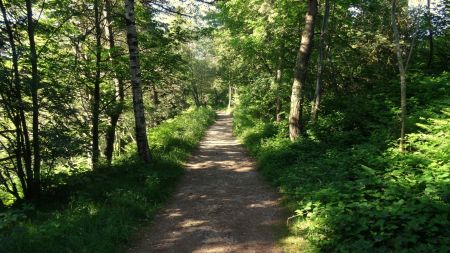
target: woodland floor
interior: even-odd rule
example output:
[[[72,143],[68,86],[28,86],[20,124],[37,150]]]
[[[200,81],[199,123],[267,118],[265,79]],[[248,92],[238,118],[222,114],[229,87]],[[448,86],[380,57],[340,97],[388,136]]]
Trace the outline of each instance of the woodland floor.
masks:
[[[244,149],[232,134],[232,118],[224,113],[219,113],[217,122],[208,130],[199,147],[192,155],[186,165],[187,171],[173,197],[166,206],[155,218],[153,224],[141,231],[135,245],[128,249],[129,253],[145,252],[174,252],[178,253],[189,252],[282,252],[277,245],[277,239],[284,221],[282,209],[279,205],[280,198],[275,192],[261,177],[256,171],[254,163],[249,157]]]

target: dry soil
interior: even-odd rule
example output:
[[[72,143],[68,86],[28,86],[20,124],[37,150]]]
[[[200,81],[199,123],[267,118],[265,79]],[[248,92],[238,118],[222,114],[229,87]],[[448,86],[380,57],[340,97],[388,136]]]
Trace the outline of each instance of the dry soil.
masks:
[[[277,245],[277,236],[279,228],[283,222],[283,215],[279,203],[279,197],[275,192],[261,177],[255,169],[255,165],[233,135],[231,130],[232,118],[224,113],[219,113],[217,122],[208,130],[199,147],[192,155],[186,165],[187,172],[181,181],[173,197],[166,206],[155,218],[153,224],[141,231],[135,245],[127,251],[131,253],[156,252],[171,252],[175,253],[194,252],[282,252]]]

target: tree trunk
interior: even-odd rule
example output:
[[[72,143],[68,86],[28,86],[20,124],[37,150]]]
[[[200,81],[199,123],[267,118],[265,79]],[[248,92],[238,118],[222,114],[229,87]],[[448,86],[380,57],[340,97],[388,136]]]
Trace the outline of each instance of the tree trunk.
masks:
[[[324,14],[322,24],[320,37],[319,48],[319,54],[317,74],[316,79],[315,98],[313,102],[311,113],[311,121],[314,122],[317,120],[317,114],[321,99],[322,88],[321,81],[323,66],[325,46],[326,44],[325,39],[326,41],[326,36],[328,27],[329,11],[329,0],[325,0]]]
[[[285,66],[285,60],[286,44],[285,42],[287,38],[286,37],[286,31],[283,27],[281,38],[281,42],[278,60],[278,64],[276,74],[276,94],[275,109],[276,122],[281,122],[282,105],[281,88],[283,76],[283,70]]]
[[[20,85],[20,78],[18,60],[18,56],[14,39],[13,31],[9,22],[7,12],[2,0],[0,0],[0,7],[5,25],[9,43],[11,48],[12,56],[14,79],[14,99],[16,99],[16,103],[15,105],[17,112],[13,119],[16,130],[16,162],[18,177],[24,192],[27,192],[27,188],[25,172],[30,175],[32,175],[31,158],[32,160],[31,151],[31,146],[29,138],[29,134],[25,116],[21,90]],[[25,171],[23,167],[22,158],[24,158],[25,164]]]
[[[92,163],[93,169],[97,168],[100,153],[99,144],[99,127],[100,105],[100,79],[101,71],[100,67],[101,57],[101,35],[100,18],[100,11],[99,0],[95,0],[94,3],[95,28],[96,44],[96,65],[95,74],[93,95],[92,110]]]
[[[114,70],[114,81],[116,92],[115,96],[113,97],[114,101],[114,108],[113,112],[110,116],[110,124],[108,127],[106,134],[106,145],[104,153],[108,163],[111,164],[114,151],[114,146],[116,134],[116,130],[118,123],[120,117],[123,111],[124,101],[125,98],[124,93],[124,88],[123,79]],[[112,53],[115,48],[115,43],[114,32],[112,26],[112,8],[110,0],[105,0],[105,32],[109,42],[109,61],[113,67],[117,64],[116,56]],[[117,96],[120,102],[117,105]]]
[[[232,87],[233,86],[229,85],[228,100],[228,110],[231,110],[232,102]]]
[[[297,139],[304,130],[304,127],[302,121],[302,97],[303,87],[305,83],[306,76],[310,53],[311,53],[312,43],[314,32],[315,21],[317,12],[317,0],[309,0],[308,10],[305,16],[305,25],[301,39],[301,44],[297,53],[297,57],[294,72],[294,81],[292,88],[290,111],[289,120],[289,131],[290,139],[293,140]]]
[[[133,99],[133,104],[135,120],[135,131],[138,153],[141,159],[146,163],[150,163],[151,159],[146,130],[146,123],[144,109],[143,97],[141,87],[141,80],[139,58],[139,53],[137,33],[135,22],[135,15],[134,10],[135,0],[125,0],[125,19],[127,30],[127,41],[129,52],[130,68]]]
[[[32,115],[33,149],[33,155],[34,159],[33,166],[33,176],[29,175],[29,192],[24,194],[29,198],[33,199],[38,197],[40,193],[40,170],[41,160],[40,147],[39,124],[39,113],[38,90],[40,83],[38,72],[38,60],[36,51],[35,36],[35,24],[33,20],[32,4],[32,0],[26,0],[27,18],[27,31],[29,38],[31,70],[31,76],[32,74],[31,83],[32,111]]]
[[[433,26],[432,22],[431,5],[431,1],[429,0],[427,0],[427,14],[428,32],[429,51],[428,63],[427,64],[428,69],[430,69],[432,64],[433,56],[434,52],[433,35]]]
[[[281,120],[281,107],[280,88],[282,80],[282,55],[279,60],[279,66],[277,70],[276,78],[275,83],[276,87],[275,91],[276,93],[276,102],[275,100],[276,105],[275,106],[276,122],[280,122]]]
[[[391,19],[392,23],[392,27],[394,35],[394,40],[396,48],[396,52],[398,61],[398,66],[400,75],[401,95],[401,124],[400,145],[400,149],[403,153],[404,149],[405,129],[406,105],[406,73],[405,68],[403,62],[402,52],[400,44],[400,38],[398,29],[397,25],[396,8],[396,0],[392,0]]]
[[[197,86],[194,84],[193,84],[191,89],[193,97],[196,107],[201,107],[202,103],[201,102],[200,96],[198,92]]]
[[[151,85],[152,92],[152,96],[154,107],[155,105],[155,110],[157,109],[160,103],[159,98],[158,92],[155,85]]]

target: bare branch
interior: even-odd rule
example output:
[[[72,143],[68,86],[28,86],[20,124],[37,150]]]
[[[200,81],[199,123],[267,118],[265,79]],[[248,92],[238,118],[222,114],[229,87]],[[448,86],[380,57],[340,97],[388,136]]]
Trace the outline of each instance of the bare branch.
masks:
[[[152,1],[147,4],[157,11],[169,14],[173,14],[180,15],[185,17],[194,18],[194,17],[185,13],[183,13],[177,10],[177,9],[170,6],[166,6],[160,3],[159,3]]]

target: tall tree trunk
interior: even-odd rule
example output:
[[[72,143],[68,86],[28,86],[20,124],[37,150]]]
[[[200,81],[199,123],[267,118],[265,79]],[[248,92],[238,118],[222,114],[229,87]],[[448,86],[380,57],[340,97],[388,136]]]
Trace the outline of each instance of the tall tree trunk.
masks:
[[[401,95],[401,124],[400,145],[400,149],[403,153],[404,149],[405,129],[406,105],[406,73],[405,68],[403,63],[402,50],[400,44],[400,38],[398,29],[397,25],[396,8],[396,0],[392,0],[391,19],[394,36],[394,40],[396,48],[396,52],[398,61],[398,66],[400,75]]]
[[[194,83],[192,86],[192,93],[193,97],[196,107],[201,107],[202,103],[200,97],[197,87]]]
[[[159,98],[158,92],[155,85],[151,85],[152,92],[152,96],[154,107],[155,105],[155,110],[157,109],[160,103]]]
[[[230,83],[229,87],[228,96],[228,110],[231,110],[232,102],[232,87]]]
[[[305,82],[308,64],[311,52],[314,29],[317,12],[317,0],[309,0],[308,10],[305,16],[305,25],[301,39],[301,44],[297,53],[297,56],[294,73],[294,81],[292,87],[289,121],[289,131],[290,139],[293,140],[297,139],[304,129],[302,118],[302,97],[303,87]]]
[[[431,14],[431,0],[427,0],[427,14],[428,32],[429,51],[429,55],[427,65],[428,69],[430,69],[432,64],[433,56],[434,52],[433,35],[432,12]]]
[[[17,111],[14,117],[14,124],[16,128],[16,163],[18,176],[23,190],[25,193],[27,188],[25,172],[29,175],[32,175],[31,158],[32,160],[31,150],[31,146],[29,138],[29,134],[25,116],[22,95],[20,86],[21,84],[18,61],[18,56],[14,39],[13,31],[7,15],[6,9],[2,0],[0,0],[0,7],[5,25],[9,43],[11,48],[12,56],[14,79],[14,91],[15,106]],[[23,167],[22,158],[24,159],[25,164],[25,171]]]
[[[138,153],[141,159],[146,163],[150,163],[151,159],[147,137],[143,98],[141,86],[141,79],[139,59],[139,53],[137,33],[135,22],[135,15],[134,10],[135,4],[135,0],[125,0],[125,19],[127,30],[127,42],[129,50],[130,69],[131,77],[133,100],[133,104],[135,120],[135,130]]]
[[[99,143],[99,127],[100,105],[100,83],[101,71],[100,67],[101,57],[101,35],[100,18],[100,11],[99,0],[95,0],[94,3],[95,28],[96,46],[96,64],[93,95],[92,108],[92,165],[95,170],[97,167],[100,154]]]
[[[278,64],[276,72],[276,96],[275,107],[276,113],[276,122],[281,122],[282,108],[283,100],[281,96],[281,89],[284,71],[283,73],[283,69],[285,68],[285,61],[286,45],[285,41],[287,40],[287,36],[286,29],[282,28],[281,42],[278,59]]]
[[[276,88],[275,87],[276,97],[275,106],[276,122],[280,122],[281,120],[281,107],[280,88],[282,80],[282,66],[283,56],[280,56],[278,70],[277,68],[276,74],[276,78],[275,82]]]
[[[114,151],[114,146],[116,134],[116,130],[118,123],[120,117],[123,111],[124,101],[125,98],[124,93],[124,87],[123,80],[119,74],[114,71],[114,81],[116,93],[114,97],[114,108],[113,112],[110,116],[110,124],[108,127],[106,134],[106,145],[104,153],[108,163],[111,164]],[[115,41],[114,32],[112,26],[112,6],[110,0],[105,0],[105,14],[106,18],[105,23],[105,33],[108,38],[109,46],[109,61],[111,64],[111,66],[115,66],[117,63],[116,57],[113,53],[115,48]],[[117,97],[120,100],[117,104]]]
[[[322,88],[321,81],[323,66],[325,46],[326,46],[326,38],[328,26],[329,12],[330,8],[329,7],[329,0],[325,0],[324,15],[323,17],[321,31],[319,43],[319,53],[317,73],[316,79],[315,98],[312,106],[311,113],[311,119],[314,123],[317,119],[317,114],[321,99]]]
[[[33,19],[32,4],[32,0],[26,0],[27,18],[27,30],[29,38],[31,70],[31,76],[32,74],[31,83],[32,109],[32,117],[33,147],[33,156],[34,160],[33,165],[33,174],[30,179],[29,186],[29,192],[24,194],[28,196],[26,197],[32,199],[38,197],[40,193],[40,170],[41,160],[40,147],[39,124],[39,113],[38,90],[40,83],[38,72],[38,60],[36,51],[35,34],[35,24]]]

